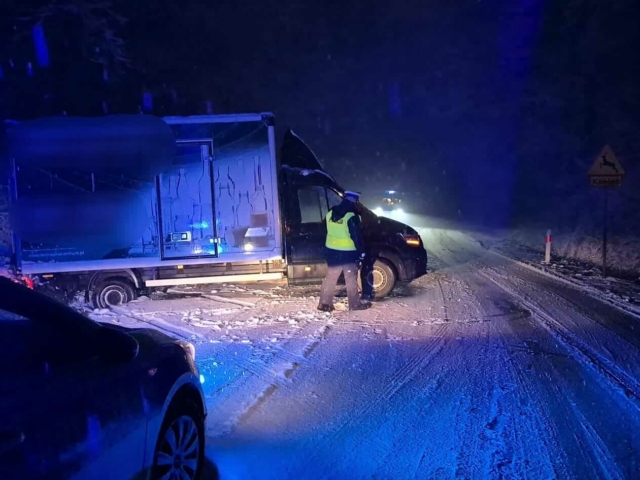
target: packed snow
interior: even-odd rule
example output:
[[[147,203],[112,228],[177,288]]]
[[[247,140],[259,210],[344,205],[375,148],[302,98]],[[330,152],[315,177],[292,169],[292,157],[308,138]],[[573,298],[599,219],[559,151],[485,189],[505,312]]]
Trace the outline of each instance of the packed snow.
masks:
[[[419,228],[430,254],[430,273],[362,312],[348,312],[342,296],[337,298],[339,309],[332,314],[316,312],[318,286],[292,288],[271,284],[174,289],[163,295],[140,299],[115,311],[94,311],[89,314],[97,320],[162,329],[195,343],[209,410],[207,422],[207,454],[225,479],[270,478],[574,478],[636,478],[640,467],[640,318],[622,296],[601,290],[558,258],[554,267],[541,265],[534,255],[501,240],[468,234],[452,225]]]
[[[416,225],[429,252],[430,274],[408,285],[398,287],[389,298],[376,302],[369,311],[348,312],[343,291],[336,299],[337,310],[331,314],[317,311],[318,286],[293,287],[272,283],[171,288],[109,310],[94,310],[79,295],[73,305],[95,320],[139,328],[154,328],[194,343],[209,412],[206,429],[208,460],[216,464],[222,479],[375,478],[409,479],[486,478],[638,478],[640,463],[640,297],[636,282],[602,277],[590,265],[554,256],[550,265],[542,264],[540,252],[496,235],[466,231],[453,224]]]

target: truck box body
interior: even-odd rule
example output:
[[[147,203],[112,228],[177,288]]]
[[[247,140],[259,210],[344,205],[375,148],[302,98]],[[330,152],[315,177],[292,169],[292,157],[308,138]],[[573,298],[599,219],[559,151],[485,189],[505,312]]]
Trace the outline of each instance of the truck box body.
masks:
[[[65,119],[48,119],[27,125],[13,134],[14,143],[23,147],[10,150],[16,166],[14,202],[11,211],[12,224],[20,245],[20,268],[26,274],[70,272],[123,268],[208,264],[238,262],[247,263],[282,259],[282,247],[275,148],[272,117],[267,114],[252,115],[206,116],[163,119],[166,131],[151,122],[122,122],[130,116],[80,120],[94,124],[94,128],[79,129]],[[109,136],[105,132],[115,119],[122,125]],[[125,143],[119,149],[113,142]],[[170,145],[164,138],[171,135]],[[138,154],[122,155],[134,151]]]

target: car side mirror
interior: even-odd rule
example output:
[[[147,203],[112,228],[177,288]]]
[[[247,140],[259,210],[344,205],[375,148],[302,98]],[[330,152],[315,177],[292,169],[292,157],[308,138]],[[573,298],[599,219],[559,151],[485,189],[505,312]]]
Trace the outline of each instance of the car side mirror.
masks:
[[[98,332],[96,340],[97,344],[97,352],[100,357],[110,362],[120,364],[132,361],[137,355],[139,351],[139,344],[133,337],[125,333],[109,327],[102,327]]]

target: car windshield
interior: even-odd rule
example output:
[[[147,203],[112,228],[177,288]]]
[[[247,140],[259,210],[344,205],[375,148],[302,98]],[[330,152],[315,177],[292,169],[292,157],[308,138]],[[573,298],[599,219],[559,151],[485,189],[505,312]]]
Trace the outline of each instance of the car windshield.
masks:
[[[358,201],[357,204],[357,208],[358,212],[363,219],[364,222],[376,221],[378,217],[377,216],[374,212],[364,205],[362,202]]]

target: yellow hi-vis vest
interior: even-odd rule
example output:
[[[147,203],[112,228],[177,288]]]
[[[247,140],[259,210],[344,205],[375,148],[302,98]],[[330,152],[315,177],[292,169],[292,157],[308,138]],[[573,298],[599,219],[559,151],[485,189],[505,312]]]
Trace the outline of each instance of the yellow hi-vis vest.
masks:
[[[331,220],[332,214],[330,210],[326,217],[327,230],[326,247],[334,250],[345,251],[356,251],[356,246],[351,238],[348,225],[348,221],[356,215],[351,212],[347,213],[343,218],[335,222]]]

